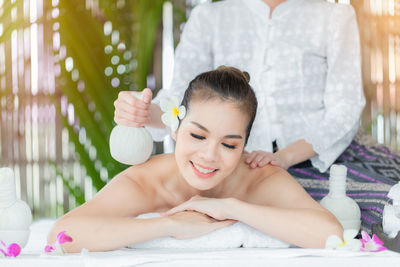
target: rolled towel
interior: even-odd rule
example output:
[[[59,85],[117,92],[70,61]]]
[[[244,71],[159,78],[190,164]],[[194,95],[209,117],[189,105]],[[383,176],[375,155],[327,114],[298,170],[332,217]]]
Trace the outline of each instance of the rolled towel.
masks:
[[[180,249],[185,248],[215,248],[213,249],[224,248],[253,247],[261,247],[284,248],[289,247],[289,244],[271,237],[245,224],[239,222],[230,226],[222,228],[208,234],[199,237],[187,239],[177,239],[169,237],[165,238],[159,238],[140,243],[138,243],[128,246],[130,248],[176,248]],[[160,217],[160,213],[147,213],[149,214],[144,214],[137,217],[143,219]]]
[[[400,182],[391,187],[391,189],[389,191],[387,196],[392,199],[393,203],[393,206],[400,206]]]
[[[246,224],[239,222],[238,223],[240,228],[244,233],[243,247],[250,248],[287,248],[291,245],[287,243],[278,239],[271,237],[260,231]]]
[[[382,223],[383,231],[387,234],[389,238],[395,238],[398,233],[399,233],[400,229],[400,218],[398,218],[395,214],[395,210],[393,206],[391,205],[385,205],[383,212],[383,219]]]

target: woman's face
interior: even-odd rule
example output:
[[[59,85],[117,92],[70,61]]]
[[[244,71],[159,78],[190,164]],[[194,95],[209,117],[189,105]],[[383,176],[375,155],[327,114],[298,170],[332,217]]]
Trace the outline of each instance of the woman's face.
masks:
[[[234,103],[215,99],[207,101],[192,101],[190,105],[190,110],[182,122],[178,130],[174,135],[176,141],[175,154],[176,161],[181,174],[188,183],[194,188],[200,190],[207,190],[213,188],[234,172],[242,155],[245,140],[246,128],[249,120],[247,115],[242,113]]]

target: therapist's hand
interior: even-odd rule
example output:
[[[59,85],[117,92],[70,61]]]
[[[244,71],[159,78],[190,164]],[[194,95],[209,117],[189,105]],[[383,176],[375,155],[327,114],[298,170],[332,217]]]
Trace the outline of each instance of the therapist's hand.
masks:
[[[251,168],[262,167],[267,166],[265,165],[269,164],[280,167],[287,170],[291,165],[291,161],[289,155],[282,150],[280,150],[275,153],[267,152],[259,150],[255,151],[253,151],[250,153],[246,151],[244,153],[246,157],[246,158],[245,162],[250,165]]]
[[[114,120],[118,125],[122,125],[134,127],[141,127],[149,122],[149,115],[152,97],[152,92],[148,87],[142,91],[143,96],[141,100],[132,95],[130,91],[121,91],[118,96],[114,103],[115,109],[114,116]]]

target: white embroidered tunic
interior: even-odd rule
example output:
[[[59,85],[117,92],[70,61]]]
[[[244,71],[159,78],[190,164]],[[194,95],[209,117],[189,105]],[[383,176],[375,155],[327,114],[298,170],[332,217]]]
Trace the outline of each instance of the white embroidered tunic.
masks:
[[[349,145],[359,126],[359,120],[365,101],[362,87],[359,36],[355,13],[350,5],[329,3],[323,0],[288,0],[275,8],[270,19],[269,7],[261,0],[227,0],[221,2],[201,4],[194,9],[183,31],[180,42],[176,50],[173,80],[170,88],[161,89],[154,101],[157,103],[161,97],[176,95],[181,99],[189,83],[196,75],[216,68],[221,65],[236,67],[250,74],[250,83],[256,94],[258,101],[257,115],[246,148],[249,151],[257,150],[272,151],[272,142],[275,138],[280,149],[300,139],[304,139],[311,144],[317,155],[311,159],[313,166],[324,172]],[[167,132],[148,127],[155,140],[161,140]]]

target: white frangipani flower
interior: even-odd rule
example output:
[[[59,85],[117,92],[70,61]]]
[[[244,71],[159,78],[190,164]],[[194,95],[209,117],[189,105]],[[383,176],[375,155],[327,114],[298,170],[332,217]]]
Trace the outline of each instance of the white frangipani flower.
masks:
[[[178,118],[181,120],[185,117],[186,113],[186,109],[184,105],[179,106],[179,102],[178,98],[174,97],[172,98],[164,98],[160,100],[160,107],[161,109],[164,113],[161,118],[162,121],[165,125],[170,127],[172,131],[176,131],[179,125],[179,121]]]
[[[357,230],[352,229],[349,229],[345,230],[343,235],[344,239],[344,241],[339,237],[336,235],[332,235],[328,237],[325,244],[325,248],[330,249],[345,250],[356,251],[360,251],[362,244],[360,240],[356,239],[355,238],[358,232]]]

